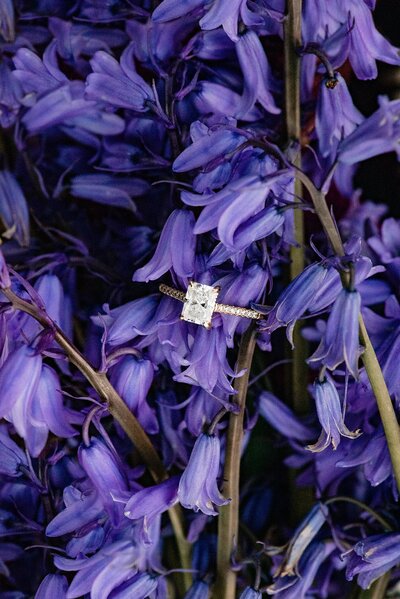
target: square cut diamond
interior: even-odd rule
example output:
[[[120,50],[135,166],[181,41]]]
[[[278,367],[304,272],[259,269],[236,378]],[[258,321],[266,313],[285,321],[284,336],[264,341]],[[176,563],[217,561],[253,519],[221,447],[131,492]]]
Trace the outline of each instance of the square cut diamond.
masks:
[[[219,289],[214,287],[194,282],[190,282],[186,295],[185,302],[181,314],[181,318],[186,321],[201,325],[207,328],[211,328],[211,321],[217,298]]]

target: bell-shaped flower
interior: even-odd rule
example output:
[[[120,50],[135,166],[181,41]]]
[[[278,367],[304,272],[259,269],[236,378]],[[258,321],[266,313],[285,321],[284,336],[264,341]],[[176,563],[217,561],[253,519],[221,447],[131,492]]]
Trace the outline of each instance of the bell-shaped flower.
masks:
[[[75,197],[83,198],[98,203],[115,207],[120,207],[132,211],[136,211],[136,206],[132,198],[144,195],[149,189],[149,185],[143,180],[138,178],[128,177],[121,179],[102,173],[90,173],[75,176],[71,181],[71,194]]]
[[[260,306],[256,306],[260,312],[268,314],[266,324],[264,328],[271,332],[282,326],[287,326],[287,338],[293,346],[293,331],[296,321],[303,316],[314,299],[314,297],[324,280],[327,274],[327,269],[322,263],[315,263],[310,265],[291,282],[282,293],[274,306],[271,310],[264,309]]]
[[[153,594],[157,589],[159,585],[160,577],[156,575],[152,575],[146,572],[142,572],[135,575],[135,576],[125,583],[112,594],[112,599],[130,599],[134,597],[136,599],[146,599],[154,596]],[[159,596],[163,596],[161,593]]]
[[[128,501],[124,509],[124,515],[128,518],[132,520],[143,518],[143,529],[146,541],[149,527],[156,517],[167,510],[178,501],[178,488],[179,478],[175,476],[157,485],[145,488],[136,492]]]
[[[6,236],[14,237],[21,246],[28,246],[30,238],[29,213],[25,196],[20,186],[11,172],[3,169],[0,173],[0,214],[1,220],[7,231]]]
[[[112,523],[116,526],[120,523],[122,516],[123,509],[121,503],[115,501],[114,498],[123,497],[128,489],[127,481],[122,464],[118,458],[116,453],[97,438],[93,438],[89,446],[81,445],[78,452],[79,462],[87,474],[97,491],[103,502],[104,507],[110,516]]]
[[[155,253],[149,262],[144,266],[135,272],[133,278],[134,281],[146,281],[158,279],[166,272],[172,268],[176,275],[185,279],[193,275],[195,264],[195,256],[196,238],[194,234],[194,216],[192,212],[188,210],[175,209],[171,214],[167,220],[162,231]]]
[[[0,64],[0,104],[1,108],[0,115],[0,126],[4,128],[8,128],[15,124],[20,110],[23,93],[19,82],[13,77],[12,72],[4,59]]]
[[[220,464],[220,441],[216,435],[201,434],[197,439],[194,446],[188,463],[179,483],[178,492],[178,498],[181,504],[188,509],[192,509],[197,512],[199,510],[208,515],[217,515],[213,504],[220,506],[229,503],[229,499],[225,499],[218,490],[217,480]]]
[[[327,375],[323,381],[317,380],[314,384],[314,395],[317,413],[319,421],[322,427],[322,431],[317,443],[308,446],[309,450],[316,452],[322,451],[332,444],[333,449],[337,448],[340,442],[342,436],[353,439],[359,436],[360,432],[357,430],[353,432],[348,429],[344,422],[344,415],[338,392],[332,378]]]
[[[5,430],[0,432],[0,451],[1,455],[0,466],[0,474],[2,474],[13,477],[20,477],[23,473],[23,468],[28,469],[27,457],[20,447],[11,439]]]
[[[6,42],[11,42],[14,40],[15,34],[14,6],[12,0],[3,0],[0,5],[0,33]]]
[[[218,159],[222,160],[226,154],[228,154],[246,141],[246,137],[237,132],[225,128],[221,128],[214,130],[207,128],[204,124],[195,122],[191,126],[191,136],[193,143],[184,150],[175,160],[173,164],[173,170],[176,172],[184,172],[207,165],[209,163]]]
[[[293,575],[298,573],[298,564],[306,549],[314,539],[327,520],[328,510],[322,503],[317,503],[311,510],[295,531],[293,536],[290,541],[283,561],[280,565],[275,576],[283,577],[289,575]]]
[[[92,316],[92,320],[96,325],[101,326],[106,325],[107,329],[107,341],[111,346],[115,346],[123,344],[139,335],[150,333],[149,329],[156,328],[155,317],[160,300],[159,295],[153,294],[124,304],[113,309],[109,309],[106,304],[105,308],[107,311],[105,315],[97,316]]]
[[[146,399],[154,377],[154,366],[150,360],[135,357],[131,355],[127,355],[117,364],[111,368],[110,375],[110,381],[147,432],[151,434],[157,433],[159,429],[156,417],[154,412],[147,403]]]
[[[19,48],[13,57],[15,69],[12,74],[19,82],[25,94],[24,101],[24,105],[32,105],[37,98],[46,93],[68,83],[68,79],[58,66],[57,59],[56,45],[53,41],[45,50],[43,56],[43,60],[33,51],[24,47]]]
[[[241,114],[246,114],[254,105],[257,101],[264,107],[266,111],[272,114],[278,114],[282,111],[276,105],[271,91],[275,86],[265,52],[263,48],[259,37],[254,30],[249,30],[240,36],[236,44],[236,50],[240,66],[242,70],[244,81],[244,88],[242,99]]]
[[[325,333],[317,349],[309,359],[310,363],[317,362],[321,363],[331,370],[334,370],[338,365],[344,361],[350,373],[357,379],[358,375],[359,341],[359,326],[358,321],[360,312],[361,300],[359,293],[356,291],[351,291],[343,289],[335,301],[328,319]]]
[[[63,497],[65,508],[56,515],[49,523],[46,529],[46,536],[51,537],[55,537],[62,536],[66,534],[79,531],[84,528],[89,524],[104,516],[104,510],[101,499],[98,494],[94,489],[84,492],[71,485],[64,488]]]
[[[351,581],[356,576],[358,576],[357,581],[359,586],[364,589],[368,589],[372,583],[394,567],[400,563],[400,533],[388,533],[367,537],[358,542],[347,556],[346,573],[347,580]]]
[[[66,599],[67,597],[68,583],[67,579],[64,575],[58,574],[49,574],[45,576],[36,592],[34,599]]]
[[[340,141],[348,136],[363,121],[364,117],[355,107],[349,92],[345,81],[340,74],[336,74],[334,81],[330,78],[324,78],[321,83],[317,102],[316,121],[316,131],[321,154],[325,157],[329,156],[334,158]]]
[[[162,23],[184,16],[205,4],[206,0],[162,0],[162,2],[157,6],[152,15],[152,20],[157,23]]]
[[[192,585],[185,595],[183,599],[209,599],[210,589],[210,585],[205,582],[206,581],[200,580],[195,580]]]
[[[259,15],[250,11],[247,5],[247,0],[215,0],[206,14],[199,21],[200,27],[205,30],[209,30],[216,29],[222,26],[225,32],[233,42],[237,42],[239,38],[238,33],[238,25],[240,18],[244,24],[249,26],[264,25],[266,20],[264,16]]]
[[[35,350],[28,346],[24,345],[10,353],[0,370],[0,417],[4,417],[13,422],[14,426],[21,437],[26,438],[28,429],[30,425],[31,407],[40,379],[42,367],[42,358]]]
[[[338,161],[347,164],[355,164],[363,160],[388,152],[395,151],[400,159],[400,100],[389,101],[387,97],[381,96],[379,99],[380,108],[364,121],[347,137],[340,144],[338,150]]]
[[[90,100],[94,100],[107,103],[117,108],[125,108],[137,111],[144,112],[149,109],[150,103],[155,103],[154,94],[152,89],[136,71],[133,56],[133,46],[129,45],[124,51],[119,62],[105,51],[98,51],[90,61],[93,72],[87,78],[86,97]]]
[[[258,405],[258,409],[262,417],[274,428],[285,437],[304,443],[309,440],[312,434],[312,430],[297,417],[290,408],[271,393],[267,391],[263,391],[259,396]]]

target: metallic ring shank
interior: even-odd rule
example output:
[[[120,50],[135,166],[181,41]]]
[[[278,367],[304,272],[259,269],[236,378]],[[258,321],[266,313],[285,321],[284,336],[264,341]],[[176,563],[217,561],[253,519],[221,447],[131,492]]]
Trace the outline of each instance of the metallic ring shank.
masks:
[[[214,310],[214,312],[240,317],[248,318],[253,319],[260,319],[264,316],[262,314],[254,310],[247,308],[216,303]],[[160,284],[159,289],[162,293],[168,296],[178,300],[184,302],[186,297],[186,293],[173,288],[168,286],[164,284]]]

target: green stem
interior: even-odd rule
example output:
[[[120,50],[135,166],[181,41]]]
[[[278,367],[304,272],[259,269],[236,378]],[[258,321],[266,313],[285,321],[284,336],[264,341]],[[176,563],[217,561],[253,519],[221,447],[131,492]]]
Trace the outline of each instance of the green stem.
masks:
[[[302,0],[287,0],[287,15],[284,28],[285,92],[285,110],[287,135],[288,141],[300,144],[301,132],[300,72],[301,63],[297,50],[301,45]],[[307,411],[309,403],[307,388],[308,371],[306,361],[308,353],[307,343],[301,332],[300,324],[298,322],[294,329],[293,340],[296,350],[294,354],[291,368],[290,393],[294,409],[298,413],[303,413]],[[302,210],[294,210],[293,213],[296,244],[290,247],[290,280],[294,279],[304,270],[305,264],[304,247],[305,243],[304,222],[304,214]],[[295,180],[295,199],[302,196],[302,186],[301,181]],[[301,169],[301,153],[299,149],[294,162],[297,168]]]
[[[2,292],[12,305],[14,309],[22,311],[30,315],[45,328],[52,327],[55,340],[65,352],[69,359],[85,377],[92,387],[105,402],[110,413],[121,426],[136,448],[143,461],[149,470],[152,477],[156,483],[160,482],[168,478],[168,474],[151,441],[133,414],[111,384],[105,374],[96,371],[56,324],[41,310],[29,302],[22,299],[9,288],[1,288]],[[181,561],[182,568],[191,569],[190,547],[185,537],[182,512],[178,504],[169,509],[169,514],[174,531]],[[187,571],[184,575],[186,589],[191,585],[191,574]]]
[[[375,397],[385,433],[397,487],[400,492],[400,430],[393,404],[378,360],[370,340],[361,313],[359,317],[360,331],[360,340],[364,347],[361,357]],[[296,169],[296,175],[308,189],[315,211],[319,218],[328,239],[336,255],[343,256],[345,252],[340,235],[326,202],[325,195],[322,191],[318,190],[306,174]]]
[[[235,597],[237,573],[231,569],[231,558],[238,540],[239,522],[239,487],[240,467],[243,432],[243,420],[251,365],[255,347],[255,328],[253,323],[243,336],[240,345],[236,371],[246,370],[243,376],[235,379],[234,387],[237,393],[235,397],[240,410],[237,414],[230,413],[225,459],[223,492],[224,496],[231,499],[230,503],[221,507],[218,520],[217,579],[213,596],[219,599],[231,599]]]
[[[369,506],[363,502],[351,497],[345,496],[339,496],[333,497],[325,501],[325,505],[330,505],[337,502],[345,502],[350,503],[355,505],[361,509],[369,513],[381,524],[385,531],[389,531],[393,530],[392,526],[382,517],[374,510]]]

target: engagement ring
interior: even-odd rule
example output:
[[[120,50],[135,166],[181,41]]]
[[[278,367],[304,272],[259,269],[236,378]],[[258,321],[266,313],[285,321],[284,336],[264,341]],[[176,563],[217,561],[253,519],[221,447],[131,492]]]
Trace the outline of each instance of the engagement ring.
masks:
[[[241,307],[222,304],[217,303],[217,298],[220,288],[202,284],[191,281],[186,292],[175,289],[164,284],[160,284],[159,288],[160,292],[180,301],[184,303],[181,315],[182,320],[203,326],[206,328],[211,328],[211,320],[214,312],[240,317],[254,319],[260,319],[264,316],[255,310]]]

